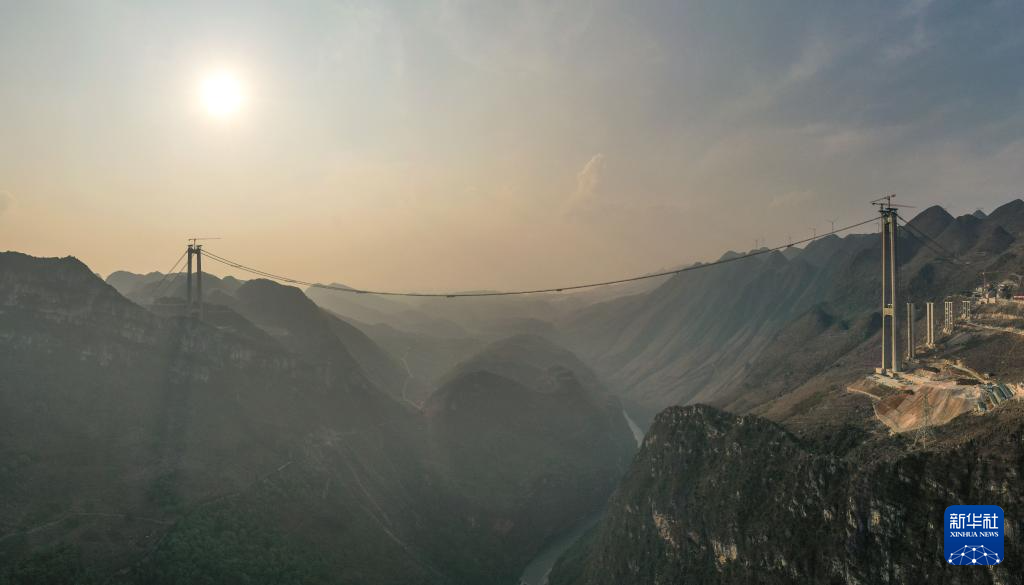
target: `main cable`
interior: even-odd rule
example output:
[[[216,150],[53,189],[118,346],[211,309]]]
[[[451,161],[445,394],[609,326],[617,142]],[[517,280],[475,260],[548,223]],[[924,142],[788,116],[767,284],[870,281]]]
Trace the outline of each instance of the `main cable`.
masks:
[[[169,271],[165,273],[163,277],[154,289],[154,298],[158,298],[157,295],[161,293],[165,284],[165,283],[170,275],[175,273],[179,265],[185,257],[188,252],[187,248],[186,250],[178,259]]]
[[[279,275],[257,269],[223,257],[211,252],[204,247],[201,254],[221,264],[256,275],[281,282],[348,293],[388,296],[441,298],[490,297],[522,295],[561,292],[614,285],[673,275],[716,266],[779,251],[810,242],[876,222],[877,218],[873,218],[833,230],[829,232],[771,248],[764,248],[747,253],[707,263],[700,263],[676,269],[654,273],[605,281],[548,288],[506,291],[434,293],[384,291],[350,288],[316,283]]]

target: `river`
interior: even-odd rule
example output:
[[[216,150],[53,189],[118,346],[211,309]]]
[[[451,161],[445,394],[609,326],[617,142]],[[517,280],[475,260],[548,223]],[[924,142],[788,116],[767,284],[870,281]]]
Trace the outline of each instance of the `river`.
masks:
[[[633,435],[637,443],[638,448],[641,446],[644,438],[644,432],[635,422],[628,414],[624,409],[623,411],[623,415],[626,420]]]
[[[584,534],[600,520],[603,515],[603,511],[585,519],[570,530],[564,533],[552,542],[537,555],[524,570],[520,578],[519,585],[547,585],[548,576],[557,560]],[[643,441],[644,433],[631,417],[623,409],[623,414],[639,447]]]
[[[538,554],[524,570],[520,578],[519,585],[546,585],[549,574],[557,560],[585,533],[599,521],[603,515],[603,511],[585,519],[569,531],[561,535]]]

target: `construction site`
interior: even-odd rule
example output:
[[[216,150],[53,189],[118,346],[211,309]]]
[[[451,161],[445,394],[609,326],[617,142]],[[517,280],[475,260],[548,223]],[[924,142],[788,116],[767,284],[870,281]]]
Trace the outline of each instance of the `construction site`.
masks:
[[[970,349],[998,336],[1004,347],[997,352],[987,351],[988,362],[1007,362],[1014,357],[1024,339],[1024,302],[1018,282],[1009,279],[989,283],[986,272],[981,274],[983,280],[973,290],[952,298],[925,301],[922,308],[912,300],[900,298],[899,240],[901,230],[897,222],[897,207],[888,196],[877,201],[882,221],[882,298],[881,365],[870,374],[847,387],[848,392],[866,395],[872,399],[875,416],[894,433],[915,432],[925,437],[929,428],[947,423],[964,414],[982,416],[993,411],[1006,401],[1020,399],[1024,390],[1024,373],[999,374],[979,368],[976,360],[965,359]]]

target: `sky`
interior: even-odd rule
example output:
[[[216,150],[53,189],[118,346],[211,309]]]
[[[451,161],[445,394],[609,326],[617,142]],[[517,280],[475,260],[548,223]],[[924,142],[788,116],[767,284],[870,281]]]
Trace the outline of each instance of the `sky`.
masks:
[[[870,200],[887,193],[920,209],[938,203],[956,214],[993,208],[1024,194],[1024,4],[1015,1],[801,2],[668,1],[592,2],[423,0],[414,2],[301,0],[284,2],[0,1],[0,247],[41,256],[78,256],[97,272],[169,270],[190,236],[221,237],[205,245],[220,256],[304,280],[403,290],[472,290],[557,286],[642,273],[753,247],[755,239],[777,245],[871,217]],[[245,102],[231,119],[214,119],[196,97],[205,74],[231,70],[244,88]]]

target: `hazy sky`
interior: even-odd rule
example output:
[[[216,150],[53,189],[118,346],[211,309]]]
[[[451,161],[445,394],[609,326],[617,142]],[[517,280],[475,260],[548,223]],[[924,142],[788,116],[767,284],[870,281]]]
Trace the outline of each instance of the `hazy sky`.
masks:
[[[1017,2],[729,2],[461,2],[189,2],[0,0],[0,247],[41,255],[77,255],[96,270],[166,271],[191,235],[224,237],[208,247],[224,256],[305,279],[404,289],[497,288],[559,284],[653,270],[752,246],[755,237],[774,243],[870,216],[869,199],[893,191],[908,205],[944,204],[956,213],[998,205],[1024,192],[1024,4]],[[198,107],[197,88],[205,72],[226,67],[238,73],[249,99],[231,120],[214,120]]]

